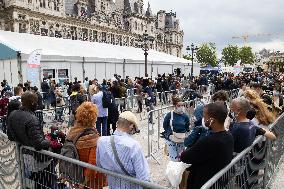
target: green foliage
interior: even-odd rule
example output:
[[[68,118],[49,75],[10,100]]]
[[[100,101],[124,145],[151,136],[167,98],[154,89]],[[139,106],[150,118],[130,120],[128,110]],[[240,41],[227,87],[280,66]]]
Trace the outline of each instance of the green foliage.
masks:
[[[210,65],[214,67],[217,66],[217,56],[216,45],[213,43],[205,43],[201,45],[196,53],[196,55],[198,62],[202,64],[203,66],[207,65]]]
[[[234,66],[237,62],[239,59],[239,50],[238,46],[229,45],[223,49],[222,52],[222,59],[224,62],[225,66]]]
[[[183,55],[183,58],[191,61],[192,59],[190,55]]]
[[[243,46],[245,47],[241,47],[239,51],[239,56],[242,64],[253,64],[255,60],[255,56],[253,52],[252,53],[252,48],[248,46]]]

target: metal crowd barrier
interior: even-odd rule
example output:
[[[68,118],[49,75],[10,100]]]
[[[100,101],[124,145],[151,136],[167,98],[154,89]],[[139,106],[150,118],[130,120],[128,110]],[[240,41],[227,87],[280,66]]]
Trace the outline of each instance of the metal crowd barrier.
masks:
[[[22,188],[49,188],[56,189],[91,188],[96,188],[100,189],[104,188],[115,189],[135,189],[137,188],[166,189],[165,187],[146,181],[139,180],[135,178],[124,175],[98,167],[97,166],[80,161],[47,151],[35,151],[32,147],[20,146],[20,167]],[[67,167],[63,167],[63,165],[68,165]]]
[[[161,134],[163,126],[163,121],[166,114],[167,113],[171,111],[174,107],[175,106],[168,106],[166,107],[165,107],[149,111],[148,114],[148,124],[147,137],[148,144],[147,147],[147,154],[146,156],[147,158],[152,157],[159,165],[160,163],[156,154],[163,148],[162,144],[165,142],[161,143]],[[153,122],[150,122],[149,120],[153,118]]]
[[[201,189],[217,189],[221,188],[232,189],[238,188],[242,189],[257,188],[262,188],[264,189],[268,187],[280,161],[280,160],[284,153],[284,148],[283,144],[284,140],[284,130],[283,126],[284,122],[284,113],[269,127],[276,134],[277,138],[275,141],[266,140],[262,137],[258,137],[251,146],[246,149],[240,153],[232,160],[230,164],[220,171],[208,181],[203,185]]]
[[[163,150],[165,145],[164,139],[162,139],[161,134],[163,130],[163,122],[166,115],[168,113],[174,109],[173,105],[169,106],[168,106],[149,111],[147,116],[148,120],[147,141],[147,153],[146,157],[148,158],[152,157],[158,164],[160,164],[159,157],[161,150]],[[193,100],[185,102],[185,105],[187,112],[186,112],[189,116],[191,118],[193,113],[194,110],[198,105],[203,104],[199,99],[195,99],[197,100]],[[193,123],[192,119],[189,120],[191,120],[191,124]],[[153,121],[152,122],[149,120],[153,119]]]
[[[8,136],[0,131],[0,188],[3,189],[18,189],[22,188],[21,185],[20,178],[19,165],[17,160],[19,159],[17,151],[17,147],[15,143],[8,140]]]
[[[0,119],[0,130],[4,131],[2,132],[5,133],[7,132],[6,120],[7,120],[6,116],[1,116]]]

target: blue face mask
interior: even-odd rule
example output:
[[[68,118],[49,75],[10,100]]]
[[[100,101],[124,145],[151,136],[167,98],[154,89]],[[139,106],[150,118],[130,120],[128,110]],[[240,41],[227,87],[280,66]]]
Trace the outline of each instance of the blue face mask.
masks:
[[[175,112],[178,114],[183,114],[184,112],[184,108],[183,107],[179,107],[175,109]]]

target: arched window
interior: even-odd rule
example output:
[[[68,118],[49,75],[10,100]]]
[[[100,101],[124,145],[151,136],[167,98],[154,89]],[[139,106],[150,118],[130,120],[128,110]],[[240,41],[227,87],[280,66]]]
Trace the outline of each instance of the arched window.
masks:
[[[135,2],[134,5],[134,12],[137,13],[139,12],[139,10],[137,2]]]

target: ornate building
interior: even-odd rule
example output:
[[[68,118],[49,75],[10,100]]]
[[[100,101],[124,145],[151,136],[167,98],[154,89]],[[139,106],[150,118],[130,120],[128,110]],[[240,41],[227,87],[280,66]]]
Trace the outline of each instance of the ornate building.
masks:
[[[67,39],[106,43],[124,46],[130,46],[139,48],[142,35],[146,30],[149,35],[155,37],[155,42],[150,46],[153,49],[180,57],[182,56],[183,38],[184,33],[180,28],[179,21],[173,12],[167,13],[164,11],[159,11],[156,16],[152,12],[149,3],[146,11],[143,9],[144,5],[143,0],[108,0],[0,0],[0,29],[8,31],[61,38]]]

